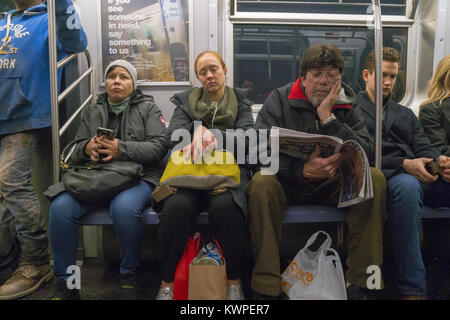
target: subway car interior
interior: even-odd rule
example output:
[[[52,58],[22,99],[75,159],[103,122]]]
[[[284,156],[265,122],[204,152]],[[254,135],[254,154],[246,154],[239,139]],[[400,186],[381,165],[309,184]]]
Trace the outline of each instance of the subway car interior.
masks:
[[[362,76],[363,64],[369,52],[383,45],[397,49],[401,55],[399,75],[391,96],[395,101],[411,109],[418,115],[420,104],[427,99],[427,86],[439,61],[450,53],[450,2],[446,0],[316,0],[312,1],[298,0],[281,1],[249,0],[72,0],[79,15],[81,24],[88,38],[88,46],[86,52],[73,55],[61,61],[51,60],[52,90],[52,128],[47,132],[48,140],[40,145],[35,155],[33,174],[33,183],[39,195],[42,209],[48,222],[50,203],[43,193],[49,186],[60,181],[59,157],[62,150],[74,138],[80,123],[80,112],[86,105],[95,102],[97,95],[105,91],[104,73],[108,63],[121,58],[129,61],[137,68],[138,88],[146,94],[152,95],[163,116],[162,122],[169,123],[175,108],[170,98],[178,92],[201,85],[195,74],[194,67],[195,57],[204,50],[214,50],[222,55],[227,66],[226,83],[231,87],[247,88],[248,99],[253,102],[252,113],[255,120],[265,100],[273,90],[299,78],[300,63],[307,47],[319,43],[332,43],[339,48],[344,59],[343,81],[357,93],[366,89]],[[120,252],[112,223],[106,208],[89,214],[81,221],[77,264],[81,267],[81,298],[88,300],[107,300],[116,298],[115,285]],[[421,242],[423,258],[427,269],[427,280],[430,298],[438,300],[450,300],[450,209],[435,210],[430,208],[429,216],[422,220]],[[339,209],[325,209],[323,220],[312,216],[324,208],[294,209],[285,218],[280,249],[282,271],[286,267],[312,234],[320,230],[328,231],[334,241],[332,245],[339,253],[345,266],[347,226]],[[147,301],[155,299],[159,288],[160,280],[157,256],[158,217],[149,207],[146,212],[142,250],[142,281]],[[384,259],[382,270],[386,287],[380,299],[395,299],[395,291],[391,284],[394,276],[389,234],[384,232]],[[251,298],[250,280],[253,263],[251,250],[246,254],[246,269],[243,281],[246,298]],[[51,298],[51,285],[46,284],[23,300],[45,300]],[[201,215],[195,228],[202,234],[209,234],[207,218]],[[1,13],[15,8],[12,0],[2,0],[0,4]],[[55,34],[49,34],[49,49],[54,51]],[[63,69],[62,79],[58,89],[56,73],[59,68]],[[50,26],[53,19],[51,7],[55,0],[48,0]],[[373,1],[381,4],[379,18],[374,11]],[[377,17],[381,22],[381,28],[376,22]],[[306,216],[297,215],[297,209]]]

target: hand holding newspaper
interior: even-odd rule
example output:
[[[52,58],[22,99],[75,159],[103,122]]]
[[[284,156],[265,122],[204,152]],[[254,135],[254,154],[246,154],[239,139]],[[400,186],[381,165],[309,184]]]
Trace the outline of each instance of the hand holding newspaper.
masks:
[[[357,141],[351,140],[344,141],[338,137],[316,134],[311,134],[273,126],[270,137],[272,147],[277,145],[272,141],[278,134],[279,140],[278,144],[280,152],[298,159],[303,159],[311,154],[315,150],[317,143],[320,147],[321,151],[321,157],[328,157],[343,150],[344,154],[340,167],[340,171],[342,182],[338,207],[346,207],[363,201],[373,197],[373,188],[369,164],[367,157],[362,147]]]

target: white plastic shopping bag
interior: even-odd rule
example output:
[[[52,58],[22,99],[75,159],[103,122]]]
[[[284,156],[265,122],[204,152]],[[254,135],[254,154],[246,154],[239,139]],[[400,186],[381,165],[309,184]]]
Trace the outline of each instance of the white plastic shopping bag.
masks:
[[[312,235],[303,249],[301,249],[290,264],[282,274],[282,286],[283,290],[291,300],[347,300],[344,276],[341,262],[339,256],[335,250],[330,248],[332,240],[328,234],[322,230]],[[316,241],[319,235],[325,239],[318,249],[314,250],[312,244],[317,248]]]

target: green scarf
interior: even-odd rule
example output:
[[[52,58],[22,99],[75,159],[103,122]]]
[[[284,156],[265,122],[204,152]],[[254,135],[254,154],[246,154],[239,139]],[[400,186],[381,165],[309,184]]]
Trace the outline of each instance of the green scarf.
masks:
[[[235,121],[237,116],[238,106],[238,101],[233,89],[225,86],[225,93],[221,100],[216,104],[211,102],[205,89],[203,88],[197,88],[193,90],[189,96],[189,106],[195,120],[201,120],[206,122],[212,127],[217,128],[221,130],[225,130],[230,128],[234,128]]]
[[[110,100],[108,97],[108,101],[111,111],[118,115],[125,110],[127,106],[130,99],[130,97],[127,98],[116,104],[113,104]]]

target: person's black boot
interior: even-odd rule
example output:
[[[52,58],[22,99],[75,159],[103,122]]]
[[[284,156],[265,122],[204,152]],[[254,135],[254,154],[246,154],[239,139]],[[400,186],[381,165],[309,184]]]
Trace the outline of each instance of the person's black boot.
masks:
[[[120,274],[119,281],[118,300],[142,300],[142,294],[137,272],[135,272],[131,274]]]
[[[53,280],[54,292],[53,296],[51,300],[80,300],[80,296],[79,292],[80,290],[73,288],[75,289],[69,289],[67,286],[66,280],[60,279],[56,277]]]

